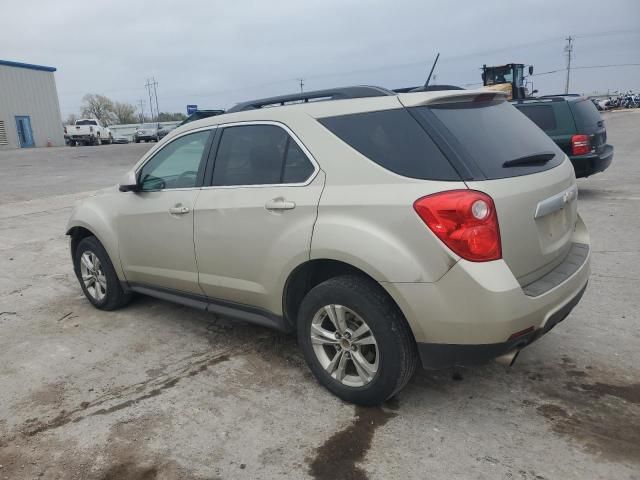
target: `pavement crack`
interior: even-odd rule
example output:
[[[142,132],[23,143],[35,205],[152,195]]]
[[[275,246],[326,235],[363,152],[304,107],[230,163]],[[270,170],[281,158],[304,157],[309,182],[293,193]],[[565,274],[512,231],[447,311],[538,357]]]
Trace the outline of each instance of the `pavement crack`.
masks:
[[[205,354],[194,360],[190,358],[186,365],[180,366],[169,374],[147,380],[127,386],[114,393],[106,394],[90,402],[84,401],[77,408],[68,411],[62,410],[52,420],[37,423],[29,422],[21,428],[21,432],[28,437],[32,437],[41,433],[64,426],[70,423],[78,423],[90,417],[110,414],[127,408],[137,403],[157,396],[178,384],[183,378],[192,377],[205,371],[210,367],[228,361],[237,349],[213,354]],[[97,408],[114,401],[132,395],[136,396],[107,407]]]

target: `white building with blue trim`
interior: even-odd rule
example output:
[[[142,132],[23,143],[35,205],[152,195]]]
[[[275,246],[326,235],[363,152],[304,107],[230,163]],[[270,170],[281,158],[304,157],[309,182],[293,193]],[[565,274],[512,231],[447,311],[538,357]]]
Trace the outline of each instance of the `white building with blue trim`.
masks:
[[[26,148],[31,147],[64,146],[64,136],[58,97],[54,75],[57,68],[3,60],[0,60],[0,149]]]

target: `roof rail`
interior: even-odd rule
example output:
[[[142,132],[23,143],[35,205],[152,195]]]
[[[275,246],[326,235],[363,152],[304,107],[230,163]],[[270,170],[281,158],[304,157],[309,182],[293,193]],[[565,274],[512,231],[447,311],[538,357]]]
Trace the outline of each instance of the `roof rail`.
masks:
[[[274,106],[283,106],[289,103],[307,103],[310,101],[335,100],[396,95],[394,92],[381,87],[371,86],[351,86],[346,87],[313,91],[272,97],[247,101],[240,103],[229,109],[226,113],[244,111]]]
[[[417,92],[434,91],[457,90],[464,90],[464,88],[458,86],[450,85],[430,85],[425,88],[423,85],[415,87],[405,87],[393,89],[393,92],[400,93],[408,93]]]
[[[564,96],[541,96],[537,97],[527,97],[523,99],[519,99],[511,100],[512,103],[522,104],[524,103],[547,102],[561,102],[565,101]]]

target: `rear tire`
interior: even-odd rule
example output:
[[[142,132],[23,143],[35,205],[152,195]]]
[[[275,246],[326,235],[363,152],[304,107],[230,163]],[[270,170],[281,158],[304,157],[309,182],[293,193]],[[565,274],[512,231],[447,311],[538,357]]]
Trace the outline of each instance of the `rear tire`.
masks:
[[[366,406],[379,405],[393,396],[404,387],[414,374],[418,358],[415,340],[401,312],[381,286],[374,281],[365,277],[353,275],[346,275],[329,279],[313,288],[303,299],[298,316],[298,340],[308,365],[317,380],[326,388],[344,401]],[[332,327],[342,322],[342,330]],[[341,316],[344,321],[337,320]]]
[[[88,300],[97,308],[103,310],[114,310],[125,306],[131,299],[131,294],[124,292],[108,254],[96,237],[90,236],[80,241],[73,255],[74,269],[83,291]]]

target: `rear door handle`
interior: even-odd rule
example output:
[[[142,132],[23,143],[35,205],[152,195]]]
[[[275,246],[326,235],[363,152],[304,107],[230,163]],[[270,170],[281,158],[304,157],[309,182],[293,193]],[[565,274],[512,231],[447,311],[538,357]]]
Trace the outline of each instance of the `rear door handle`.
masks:
[[[190,210],[189,207],[183,206],[177,206],[169,208],[169,213],[173,215],[180,215],[189,213]]]
[[[268,201],[265,205],[265,208],[270,211],[279,210],[290,210],[295,208],[295,202],[291,201],[288,201],[281,197],[279,197]]]

